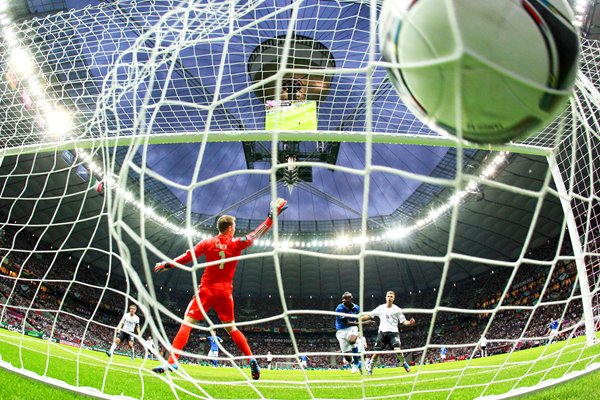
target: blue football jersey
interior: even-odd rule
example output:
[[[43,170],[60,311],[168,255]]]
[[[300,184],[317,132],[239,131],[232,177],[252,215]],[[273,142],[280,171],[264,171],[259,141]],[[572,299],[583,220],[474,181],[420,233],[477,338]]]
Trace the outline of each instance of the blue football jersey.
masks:
[[[349,325],[348,322],[357,322],[359,318],[355,317],[350,317],[336,316],[335,324],[336,330],[346,329],[351,326],[356,326],[354,325]],[[352,314],[358,315],[360,312],[360,307],[355,303],[351,309],[346,308],[342,302],[337,307],[335,311],[339,313]]]

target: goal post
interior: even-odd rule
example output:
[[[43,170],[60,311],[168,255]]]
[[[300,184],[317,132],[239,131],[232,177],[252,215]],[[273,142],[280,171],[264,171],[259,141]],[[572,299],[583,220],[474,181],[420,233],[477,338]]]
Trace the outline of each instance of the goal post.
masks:
[[[573,212],[573,206],[569,199],[572,198],[572,188],[568,192],[563,181],[562,174],[554,157],[550,154],[547,158],[550,169],[559,194],[561,203],[565,217],[568,230],[568,234],[574,254],[574,260],[577,268],[579,285],[581,292],[581,299],[583,307],[583,314],[585,329],[586,340],[589,346],[597,342],[595,325],[600,317],[600,315],[594,315],[592,305],[592,300],[594,296],[599,296],[598,287],[590,289],[590,282],[588,278],[588,267],[585,262],[584,247],[586,242],[583,242],[579,233],[580,229],[576,224]]]
[[[596,334],[600,315],[597,305],[600,297],[597,267],[598,260],[595,254],[600,237],[596,228],[598,222],[597,209],[599,203],[597,181],[599,172],[597,158],[600,145],[597,134],[593,132],[598,121],[588,118],[594,111],[598,98],[598,83],[594,84],[595,69],[585,62],[598,52],[598,44],[594,41],[584,41],[582,45],[584,50],[582,58],[583,62],[576,84],[578,90],[570,105],[569,111],[570,119],[559,124],[564,131],[561,141],[557,142],[552,152],[547,155],[547,160],[565,217],[567,232],[573,250],[582,302],[586,340],[589,346],[598,342]]]
[[[287,361],[278,361],[274,363],[276,369],[285,369],[290,370],[299,368],[299,364],[297,362]]]

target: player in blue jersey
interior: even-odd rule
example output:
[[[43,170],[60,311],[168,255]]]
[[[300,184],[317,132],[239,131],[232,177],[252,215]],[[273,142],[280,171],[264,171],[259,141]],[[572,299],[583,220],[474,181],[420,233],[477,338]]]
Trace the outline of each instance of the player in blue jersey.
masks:
[[[221,343],[224,341],[218,336],[212,336],[212,335],[204,338],[200,338],[200,341],[208,341],[210,348],[208,354],[210,361],[214,368],[218,367],[219,345]]]
[[[354,356],[344,355],[345,360],[352,365],[351,371],[353,374],[361,370],[361,365],[358,347],[356,343],[358,336],[358,316],[360,312],[359,306],[353,303],[353,297],[351,293],[347,291],[342,296],[342,302],[337,307],[335,311],[336,313],[357,315],[354,317],[337,315],[335,320],[336,334],[342,353],[354,353]],[[368,321],[365,325],[369,325]]]
[[[557,318],[553,317],[549,325],[549,329],[548,334],[549,338],[548,339],[548,344],[552,343],[553,340],[558,336],[559,326],[560,324]]]
[[[307,355],[303,354],[301,355],[300,356],[300,366],[302,369],[306,369],[307,367],[308,358]]]
[[[441,347],[440,350],[440,362],[443,363],[445,362],[447,355],[447,348],[445,347]]]

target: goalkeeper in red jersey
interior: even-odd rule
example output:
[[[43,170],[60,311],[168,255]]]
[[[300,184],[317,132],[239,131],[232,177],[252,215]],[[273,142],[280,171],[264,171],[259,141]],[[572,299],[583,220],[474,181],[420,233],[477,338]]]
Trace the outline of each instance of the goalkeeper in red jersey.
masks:
[[[253,242],[263,236],[271,227],[273,223],[272,217],[274,213],[278,215],[287,208],[287,201],[279,197],[271,206],[267,219],[254,231],[241,238],[234,238],[235,230],[235,217],[224,215],[218,219],[217,224],[219,235],[199,242],[193,249],[196,259],[203,255],[207,263],[222,260],[220,264],[211,265],[206,267],[202,276],[198,292],[190,302],[185,313],[184,321],[173,341],[171,354],[168,360],[168,365],[158,366],[152,370],[157,373],[164,373],[167,369],[172,370],[177,369],[177,360],[181,352],[189,340],[190,333],[193,325],[204,319],[203,311],[206,313],[214,309],[222,323],[231,325],[225,328],[242,353],[249,358],[252,378],[256,380],[260,378],[260,369],[254,357],[244,334],[236,328],[234,319],[233,280],[238,261],[226,261],[230,258],[240,256],[242,251],[251,246]],[[162,272],[173,267],[177,264],[187,264],[193,260],[192,252],[190,250],[174,259],[174,262],[161,262],[156,264],[154,272]]]

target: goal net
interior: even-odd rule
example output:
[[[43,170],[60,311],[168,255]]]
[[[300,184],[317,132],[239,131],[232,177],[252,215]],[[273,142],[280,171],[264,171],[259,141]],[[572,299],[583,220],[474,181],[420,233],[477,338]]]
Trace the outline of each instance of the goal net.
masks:
[[[275,368],[278,369],[286,369],[288,370],[300,368],[300,366],[299,364],[295,362],[290,362],[283,361],[279,362],[276,362],[275,364]]]
[[[388,81],[377,45],[378,1],[295,0],[185,1],[109,1],[60,13],[13,22],[6,1],[0,1],[0,100],[3,110],[0,122],[0,363],[2,367],[53,385],[104,398],[451,398],[506,397],[564,382],[598,368],[600,262],[598,258],[599,78],[597,41],[582,40],[581,66],[574,95],[566,110],[542,131],[521,142],[491,148],[457,143],[429,129],[406,109]],[[152,272],[156,262],[173,260],[216,232],[216,219],[224,213],[236,216],[237,237],[250,233],[265,219],[271,200],[286,197],[290,208],[274,220],[271,230],[240,256],[234,280],[235,319],[262,370],[260,381],[251,379],[248,363],[213,310],[192,331],[176,370],[159,376],[152,369],[167,362],[173,341],[205,270],[220,267],[201,258],[159,274]],[[411,370],[406,373],[393,350],[384,350],[372,373],[352,373],[344,358],[359,357],[363,368],[373,352],[378,327],[362,324],[358,328],[368,344],[363,351],[341,353],[334,324],[343,292],[350,291],[364,314],[385,302],[387,290],[395,291],[395,302],[416,325],[400,329],[402,353]],[[131,350],[128,336],[119,336],[129,305],[136,305],[140,331],[134,330]],[[270,351],[275,369],[301,365],[301,356],[308,356],[308,367],[276,372],[266,368]],[[214,334],[222,338],[217,356],[204,339]]]

